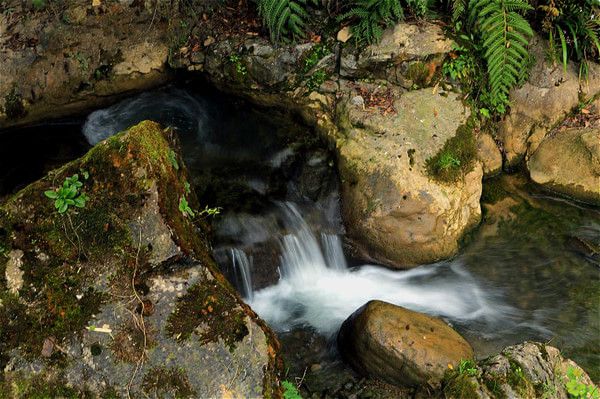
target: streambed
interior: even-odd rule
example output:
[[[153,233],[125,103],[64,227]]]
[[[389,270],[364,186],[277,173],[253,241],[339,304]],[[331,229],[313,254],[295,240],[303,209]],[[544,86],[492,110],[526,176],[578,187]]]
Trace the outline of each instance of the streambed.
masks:
[[[466,239],[461,252],[453,259],[404,271],[394,271],[374,265],[363,265],[361,259],[348,259],[339,209],[339,197],[333,159],[302,123],[271,110],[256,109],[242,101],[199,90],[170,87],[139,96],[90,115],[83,127],[84,136],[91,145],[144,119],[152,119],[177,128],[193,183],[203,204],[222,207],[222,214],[214,220],[215,256],[222,269],[256,311],[279,333],[293,373],[312,368],[315,374],[325,373],[328,367],[340,369],[332,341],[341,322],[357,308],[370,299],[381,299],[442,318],[466,337],[481,358],[508,345],[528,340],[551,342],[588,371],[596,382],[600,377],[600,304],[598,259],[586,250],[586,245],[600,246],[600,210],[537,191],[523,176],[505,176],[485,184],[483,224]],[[8,148],[11,142],[8,134],[0,134],[0,148]],[[74,157],[87,147],[83,145],[64,159]],[[315,349],[307,350],[306,339]],[[1,171],[10,164],[3,160]]]

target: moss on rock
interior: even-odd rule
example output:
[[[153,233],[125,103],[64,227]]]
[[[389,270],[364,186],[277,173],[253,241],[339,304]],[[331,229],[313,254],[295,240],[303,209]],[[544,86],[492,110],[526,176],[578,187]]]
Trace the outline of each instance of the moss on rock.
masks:
[[[457,130],[455,136],[447,140],[443,147],[437,154],[426,161],[426,167],[430,176],[439,181],[447,183],[454,182],[460,179],[471,170],[476,159],[477,155],[477,147],[473,133],[474,123],[474,117],[470,116],[466,123],[460,126]]]

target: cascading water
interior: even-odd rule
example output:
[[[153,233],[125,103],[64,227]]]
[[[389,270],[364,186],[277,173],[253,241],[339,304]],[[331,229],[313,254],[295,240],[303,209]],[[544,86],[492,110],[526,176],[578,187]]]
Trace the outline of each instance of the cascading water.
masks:
[[[447,318],[456,322],[467,321],[481,323],[490,332],[505,324],[508,318],[518,315],[518,311],[505,304],[489,291],[485,291],[460,265],[443,263],[406,271],[394,271],[374,266],[364,266],[354,270],[348,269],[339,238],[331,234],[322,235],[324,252],[295,205],[289,202],[282,205],[285,227],[288,234],[282,237],[281,278],[277,284],[255,292],[252,298],[247,298],[253,309],[273,327],[281,331],[307,325],[328,336],[335,334],[341,324],[351,313],[369,300],[379,299],[422,312]]]

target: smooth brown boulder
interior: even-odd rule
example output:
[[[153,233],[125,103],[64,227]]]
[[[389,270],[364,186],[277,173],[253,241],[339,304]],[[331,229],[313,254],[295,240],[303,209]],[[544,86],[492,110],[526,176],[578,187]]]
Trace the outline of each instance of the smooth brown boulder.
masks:
[[[564,131],[560,131],[551,137],[545,138],[531,157],[528,162],[531,179],[549,189],[569,196],[579,200],[596,204],[600,204],[600,128],[576,128]]]
[[[424,384],[437,385],[442,379],[450,363],[455,368],[462,360],[473,359],[473,351],[470,345],[455,331],[439,319],[405,309],[395,305],[380,301],[370,301],[352,314],[343,324],[338,335],[337,342],[342,357],[359,373],[373,378],[380,379],[394,385],[411,387]]]

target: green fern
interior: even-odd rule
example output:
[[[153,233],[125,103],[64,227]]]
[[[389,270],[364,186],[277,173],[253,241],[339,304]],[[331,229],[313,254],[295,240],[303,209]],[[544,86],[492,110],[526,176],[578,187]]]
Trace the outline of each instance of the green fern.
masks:
[[[263,22],[267,27],[270,33],[271,39],[274,43],[282,37],[290,35],[293,37],[305,37],[304,30],[306,27],[305,19],[309,16],[305,9],[308,0],[258,0],[258,9],[260,14],[263,18]],[[318,5],[318,0],[310,0],[316,5]]]
[[[527,50],[528,40],[527,36],[533,36],[533,32],[527,20],[518,13],[532,9],[525,0],[471,0],[469,4],[469,20],[472,24],[476,24],[483,40],[484,56],[487,62],[488,81],[491,97],[497,101],[506,102],[510,90],[516,86],[529,60],[529,55]]]
[[[387,26],[404,18],[404,10],[399,0],[357,0],[351,10],[339,16],[337,21],[341,21],[348,18],[353,18],[358,19],[358,23],[354,24],[351,30],[354,37],[357,42],[365,40],[369,44],[380,41],[382,33],[382,25]]]

